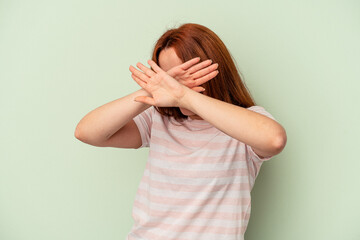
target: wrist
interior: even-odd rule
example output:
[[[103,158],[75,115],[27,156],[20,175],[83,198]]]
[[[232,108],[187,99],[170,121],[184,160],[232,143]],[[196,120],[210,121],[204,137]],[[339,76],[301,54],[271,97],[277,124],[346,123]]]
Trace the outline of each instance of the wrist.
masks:
[[[140,89],[136,91],[136,96],[146,96],[151,97],[152,95],[142,88],[140,88]]]
[[[193,98],[193,94],[198,94],[197,92],[187,87],[184,87],[184,93],[182,97],[181,98],[178,103],[178,107],[185,108],[189,110],[191,110],[192,106],[192,102],[191,99]]]

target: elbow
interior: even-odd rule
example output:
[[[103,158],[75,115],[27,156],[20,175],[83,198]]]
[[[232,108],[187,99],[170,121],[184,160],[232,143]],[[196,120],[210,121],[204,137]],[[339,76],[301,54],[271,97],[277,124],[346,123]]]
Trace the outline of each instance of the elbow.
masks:
[[[79,124],[78,124],[74,132],[74,134],[75,138],[81,141],[82,141],[82,137],[83,139],[80,129]]]
[[[102,139],[100,140],[95,136],[88,133],[87,129],[82,126],[79,126],[79,123],[75,129],[74,134],[75,138],[84,143],[95,146],[103,146],[104,142]]]
[[[75,138],[84,143],[90,144],[89,140],[84,133],[84,130],[79,127],[79,125],[78,125],[75,130],[74,133]]]
[[[282,152],[285,147],[285,146],[287,142],[287,137],[286,132],[284,128],[282,128],[280,132],[273,141],[274,150],[275,154],[278,154]]]

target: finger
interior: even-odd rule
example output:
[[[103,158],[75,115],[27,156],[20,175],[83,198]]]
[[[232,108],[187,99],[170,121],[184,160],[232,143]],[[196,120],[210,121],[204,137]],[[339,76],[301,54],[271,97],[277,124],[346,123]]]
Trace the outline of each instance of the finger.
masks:
[[[148,64],[152,67],[155,72],[158,73],[163,72],[163,70],[152,60],[148,60]]]
[[[213,64],[196,72],[193,74],[192,75],[193,79],[196,79],[204,76],[214,71],[218,68],[218,64],[216,63],[214,64]]]
[[[206,60],[198,64],[197,64],[189,69],[188,70],[189,73],[191,74],[196,72],[205,67],[209,66],[212,62],[213,61],[209,59],[207,60]]]
[[[136,66],[141,70],[148,76],[151,77],[155,75],[155,73],[150,69],[139,62],[138,62]]]
[[[148,82],[149,78],[148,76],[134,67],[132,66],[130,66],[129,69],[133,74],[141,80],[145,82],[146,83]]]
[[[216,71],[214,71],[202,77],[195,80],[194,81],[196,86],[201,85],[206,82],[214,78],[219,72],[217,69]]]
[[[144,89],[146,89],[147,85],[146,87],[146,83],[139,78],[137,77],[133,74],[131,76],[135,81],[138,85]]]
[[[138,96],[133,100],[135,101],[151,105],[155,105],[155,102],[153,98],[146,96]]]
[[[185,62],[186,63],[181,64],[180,67],[184,70],[186,70],[192,66],[196,63],[200,61],[200,57],[195,57],[197,58],[194,58]]]
[[[205,91],[205,88],[198,86],[196,87],[190,88],[193,90],[197,92],[201,92]]]
[[[181,73],[182,73],[183,70],[180,68],[178,67],[180,66],[176,66],[172,68],[167,71],[167,75],[168,74],[171,76],[176,78],[177,75]]]

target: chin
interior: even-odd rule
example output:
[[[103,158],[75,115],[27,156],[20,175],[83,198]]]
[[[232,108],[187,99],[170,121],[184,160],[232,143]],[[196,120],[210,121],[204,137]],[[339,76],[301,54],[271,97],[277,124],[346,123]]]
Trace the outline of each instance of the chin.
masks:
[[[184,108],[179,108],[182,113],[183,114],[187,116],[193,116],[196,114],[192,112],[191,111]]]
[[[193,119],[203,119],[191,111],[184,108],[179,108],[182,113],[183,114]]]

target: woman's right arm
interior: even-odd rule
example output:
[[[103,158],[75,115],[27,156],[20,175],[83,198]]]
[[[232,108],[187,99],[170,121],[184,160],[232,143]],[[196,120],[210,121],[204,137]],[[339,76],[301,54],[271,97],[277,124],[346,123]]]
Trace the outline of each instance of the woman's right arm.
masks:
[[[93,110],[83,117],[77,125],[74,133],[76,138],[85,143],[96,146],[103,147],[134,148],[139,148],[142,143],[140,133],[133,119],[136,116],[151,106],[147,104],[141,103],[134,101],[134,98],[138,96],[152,96],[143,89],[137,91],[128,95],[105,104]]]

